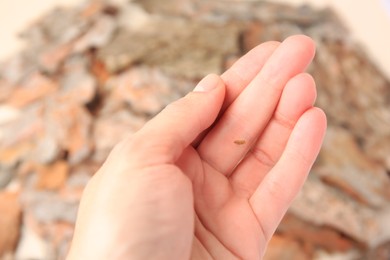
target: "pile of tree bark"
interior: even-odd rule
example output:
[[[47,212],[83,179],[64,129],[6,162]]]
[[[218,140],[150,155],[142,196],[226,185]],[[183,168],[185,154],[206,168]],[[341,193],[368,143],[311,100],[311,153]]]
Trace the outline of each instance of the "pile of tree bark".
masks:
[[[229,67],[233,61],[255,46],[267,40],[282,40],[292,34],[306,34],[317,42],[317,54],[309,70],[316,80],[318,88],[317,105],[326,111],[329,126],[324,146],[306,184],[281,224],[270,244],[265,259],[390,259],[390,107],[390,83],[351,38],[332,10],[317,10],[307,6],[295,7],[258,1],[140,0],[115,5],[102,1],[89,1],[78,7],[54,9],[21,33],[27,44],[26,50],[0,64],[0,259],[64,259],[72,237],[79,202],[84,186],[102,163],[114,145],[125,136],[134,132],[169,103],[186,94],[207,73],[220,73]]]

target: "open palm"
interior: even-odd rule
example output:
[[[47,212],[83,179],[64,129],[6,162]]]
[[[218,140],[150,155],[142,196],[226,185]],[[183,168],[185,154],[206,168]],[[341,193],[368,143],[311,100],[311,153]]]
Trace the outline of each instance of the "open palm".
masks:
[[[292,36],[282,43],[268,42],[257,47],[243,57],[221,76],[210,75],[200,82],[196,91],[169,106],[134,135],[116,147],[106,162],[89,184],[83,196],[70,258],[78,259],[186,259],[260,259],[263,255],[267,244],[291,202],[300,189],[319,151],[326,126],[326,119],[323,112],[313,106],[316,96],[315,84],[310,75],[303,73],[314,56],[314,43],[306,36]],[[112,248],[117,248],[121,248],[112,254]]]

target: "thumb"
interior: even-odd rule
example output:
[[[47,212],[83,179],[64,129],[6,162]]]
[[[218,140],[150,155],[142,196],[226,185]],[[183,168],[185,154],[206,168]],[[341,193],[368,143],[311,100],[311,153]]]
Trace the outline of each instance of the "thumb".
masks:
[[[222,106],[225,95],[225,85],[219,76],[214,74],[210,74],[200,81],[193,91],[188,94],[184,97],[174,102],[169,105],[134,135],[125,141],[125,145],[132,151],[137,151],[136,155],[132,157],[138,165],[142,162],[142,166],[148,166],[165,163],[173,163],[179,158],[185,148],[204,130],[211,126],[217,117]]]

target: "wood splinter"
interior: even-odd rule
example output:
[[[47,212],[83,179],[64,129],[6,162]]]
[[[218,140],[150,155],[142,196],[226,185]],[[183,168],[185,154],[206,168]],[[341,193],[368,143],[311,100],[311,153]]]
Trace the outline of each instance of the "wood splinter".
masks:
[[[246,141],[242,139],[237,139],[239,140],[235,140],[234,143],[238,145],[243,145],[247,142]]]

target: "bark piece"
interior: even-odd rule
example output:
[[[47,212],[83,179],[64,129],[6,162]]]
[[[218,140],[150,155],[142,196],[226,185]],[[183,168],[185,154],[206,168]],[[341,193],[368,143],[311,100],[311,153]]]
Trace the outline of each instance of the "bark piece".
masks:
[[[0,247],[0,257],[5,256],[8,254],[13,253],[18,243],[20,232],[21,217],[22,213],[21,208],[19,202],[19,198],[18,194],[9,192],[0,192]]]

